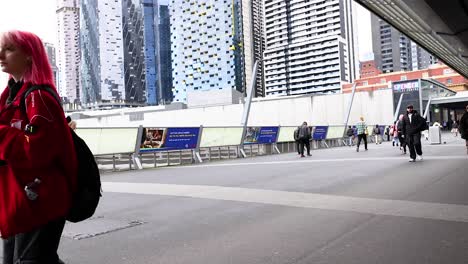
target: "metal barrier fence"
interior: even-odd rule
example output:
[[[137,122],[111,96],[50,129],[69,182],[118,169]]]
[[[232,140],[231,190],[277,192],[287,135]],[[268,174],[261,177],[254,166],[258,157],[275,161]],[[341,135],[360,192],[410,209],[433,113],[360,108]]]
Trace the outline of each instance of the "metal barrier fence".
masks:
[[[244,139],[242,137],[244,130],[240,127],[208,127],[174,128],[139,128],[81,128],[76,131],[79,136],[83,138],[92,151],[101,170],[119,171],[126,168],[133,169],[154,168],[168,166],[177,166],[203,162],[259,156],[293,152],[297,152],[297,145],[294,139],[294,132],[297,127],[249,127]],[[345,136],[345,126],[317,126],[312,128],[311,149],[339,147],[348,145],[348,140]],[[368,136],[368,143],[374,143],[374,136]]]

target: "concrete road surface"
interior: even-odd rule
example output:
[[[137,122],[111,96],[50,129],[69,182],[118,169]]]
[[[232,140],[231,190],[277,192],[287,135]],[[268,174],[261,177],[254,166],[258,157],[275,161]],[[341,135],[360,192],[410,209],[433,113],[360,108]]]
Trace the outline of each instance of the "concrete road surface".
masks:
[[[153,169],[104,174],[102,178],[105,192],[96,216],[91,220],[77,224],[67,224],[59,254],[69,264],[93,263],[152,264],[344,264],[447,264],[468,264],[468,156],[462,140],[445,135],[447,145],[423,145],[424,161],[409,164],[407,155],[402,155],[398,148],[386,142],[380,145],[370,144],[369,151],[356,152],[354,148],[346,147],[312,151],[313,157],[301,158],[294,153],[209,163],[191,166]]]

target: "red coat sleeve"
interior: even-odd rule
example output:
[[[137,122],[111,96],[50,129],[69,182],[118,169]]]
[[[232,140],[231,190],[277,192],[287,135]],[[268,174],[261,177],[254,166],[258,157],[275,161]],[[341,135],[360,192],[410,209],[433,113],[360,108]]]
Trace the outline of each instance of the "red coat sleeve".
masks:
[[[32,128],[32,132],[24,132],[24,124],[13,125],[14,121],[10,126],[4,124],[0,125],[0,159],[6,161],[12,166],[20,166],[23,168],[28,167],[34,169],[48,168],[58,161],[57,158],[62,154],[61,151],[67,143],[67,131],[63,129],[66,125],[61,107],[52,95],[47,91],[35,90],[26,99],[25,104],[27,119],[19,122],[29,122]]]

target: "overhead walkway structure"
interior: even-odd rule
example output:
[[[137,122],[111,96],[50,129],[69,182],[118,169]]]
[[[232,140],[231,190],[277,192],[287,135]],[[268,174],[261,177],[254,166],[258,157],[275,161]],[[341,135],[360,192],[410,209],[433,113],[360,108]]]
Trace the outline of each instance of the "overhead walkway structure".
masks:
[[[418,44],[436,56],[446,64],[468,79],[468,0],[451,1],[431,0],[356,0],[356,1],[406,35]]]

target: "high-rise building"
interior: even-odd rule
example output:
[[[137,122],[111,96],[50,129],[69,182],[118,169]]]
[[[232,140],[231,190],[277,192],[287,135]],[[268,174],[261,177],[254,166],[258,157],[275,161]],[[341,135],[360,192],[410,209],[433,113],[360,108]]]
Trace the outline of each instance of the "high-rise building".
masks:
[[[352,0],[295,1],[283,0],[265,0],[264,5],[265,13],[266,49],[264,54],[266,91],[266,96],[279,96],[312,93],[333,93],[340,92],[342,82],[352,82],[356,75],[357,63],[356,39],[354,35],[355,31],[355,22],[352,16],[354,8]]]
[[[243,42],[245,61],[245,77],[246,85],[251,85],[253,69],[255,62],[258,62],[256,80],[255,89],[254,93],[255,97],[263,97],[265,96],[264,67],[263,55],[265,48],[264,11],[263,6],[264,5],[263,1],[247,0],[242,0],[243,36]]]
[[[156,88],[155,70],[154,51],[151,55],[151,64],[146,59],[145,49],[147,45],[145,43],[148,39],[154,46],[154,28],[151,24],[148,35],[146,35],[147,25],[145,18],[146,13],[143,10],[144,6],[141,4],[141,0],[122,0],[123,38],[124,67],[125,101],[143,105],[146,105],[146,89],[153,90]],[[153,1],[150,0],[145,2],[152,11],[153,8]],[[145,80],[153,78],[149,83]],[[150,17],[152,22],[153,16]]]
[[[82,94],[81,101],[85,106],[120,105],[126,104],[127,95],[124,86],[124,50],[122,14],[122,4],[121,0],[98,1],[99,0],[82,0],[80,11],[81,29],[80,33],[82,60],[81,62],[82,76]]]
[[[172,74],[171,46],[171,29],[170,14],[170,10],[168,5],[164,5],[160,3],[159,6],[159,48],[159,53],[160,85],[160,89],[159,104],[164,104],[171,103],[173,99],[173,94],[172,87],[173,89]]]
[[[168,6],[160,4],[159,0],[123,0],[123,19],[124,53],[125,85],[127,102],[132,102],[140,104],[156,105],[170,103],[172,100],[172,81],[170,27],[170,18]]]
[[[437,64],[438,62],[438,58],[433,55],[414,42],[411,43],[412,57],[412,70],[419,70],[428,68],[430,65]]]
[[[420,46],[415,43],[402,33],[397,30],[389,24],[375,15],[371,14],[371,22],[373,41],[373,50],[378,70],[379,69],[384,73],[402,71],[407,71],[425,69],[432,65],[437,63],[438,59]]]
[[[243,49],[241,44],[242,38],[241,4],[239,0],[220,1],[212,0],[203,1],[195,0],[171,0],[171,31],[174,102],[187,102],[187,92],[196,91],[236,89],[243,92],[245,86]]]
[[[57,87],[58,84],[58,70],[56,56],[56,49],[54,45],[50,43],[44,43],[44,45],[48,58],[50,64],[53,72],[54,78],[54,82]]]
[[[407,71],[412,69],[412,63],[411,40],[386,22],[375,15],[371,14],[371,22],[373,45],[373,51],[378,70],[379,69],[384,73],[399,71]]]
[[[65,103],[75,104],[80,102],[80,20],[79,16],[80,12],[80,0],[57,0],[57,11],[56,9],[58,28],[58,80],[56,83],[60,95]]]

